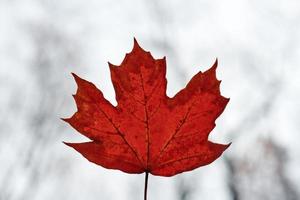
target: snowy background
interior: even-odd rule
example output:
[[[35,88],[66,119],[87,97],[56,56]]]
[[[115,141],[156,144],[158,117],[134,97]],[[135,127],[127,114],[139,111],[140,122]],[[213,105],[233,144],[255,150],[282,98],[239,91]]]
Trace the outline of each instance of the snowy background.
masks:
[[[173,96],[196,72],[207,70],[218,57],[219,61],[218,78],[223,80],[221,86],[222,94],[231,99],[225,111],[217,121],[217,126],[210,136],[211,140],[222,143],[232,142],[231,146],[220,159],[208,166],[170,178],[149,176],[149,199],[188,200],[209,200],[214,199],[231,200],[293,200],[300,199],[300,100],[300,0],[229,0],[225,1],[205,0],[184,1],[180,0],[122,0],[116,1],[100,0],[0,0],[0,200],[100,200],[141,200],[144,186],[144,175],[130,175],[114,170],[107,170],[88,162],[78,153],[62,144],[62,140],[76,142],[87,140],[58,118],[71,116],[76,109],[71,94],[76,92],[75,83],[69,72],[74,72],[86,79],[95,83],[104,93],[106,98],[115,103],[114,95],[107,63],[120,64],[127,52],[132,50],[134,36],[143,48],[150,51],[155,58],[167,57],[168,96]]]

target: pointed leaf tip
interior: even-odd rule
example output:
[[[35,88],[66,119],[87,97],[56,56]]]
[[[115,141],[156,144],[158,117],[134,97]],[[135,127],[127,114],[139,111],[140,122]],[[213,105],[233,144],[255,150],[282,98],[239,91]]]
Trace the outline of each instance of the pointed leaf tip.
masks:
[[[115,65],[109,62],[107,62],[109,66],[109,68],[119,67],[117,66],[119,65]]]
[[[216,70],[218,66],[218,59],[217,57],[214,63],[211,68],[214,70]]]
[[[208,76],[212,76],[215,80],[216,78],[216,81],[218,81],[220,85],[220,80],[217,79],[217,74],[216,70],[217,71],[218,64],[218,60],[217,57],[214,63],[209,69],[204,72],[204,74],[208,74],[206,75],[211,74]]]
[[[227,149],[230,145],[231,147],[232,142],[231,142],[227,144]]]
[[[62,143],[70,147],[72,147],[72,143],[67,143],[69,142],[62,141]]]
[[[70,120],[70,118],[60,118],[61,120],[68,123]]]
[[[71,72],[71,74],[74,78],[77,77],[79,77],[73,72]]]
[[[73,73],[71,73],[76,82],[77,82],[82,79],[79,77],[79,76],[72,72]]]
[[[146,51],[142,48],[141,47],[135,37],[134,38],[134,43],[132,52],[136,50],[139,50]]]
[[[214,65],[216,65],[217,67],[218,63],[218,58],[216,58]]]

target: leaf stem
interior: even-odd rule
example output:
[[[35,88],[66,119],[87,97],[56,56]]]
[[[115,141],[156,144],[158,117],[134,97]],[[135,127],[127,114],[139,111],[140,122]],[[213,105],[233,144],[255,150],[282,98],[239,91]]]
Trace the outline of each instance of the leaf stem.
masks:
[[[145,172],[145,182],[144,195],[144,200],[147,200],[147,194],[148,184],[148,180],[149,172]]]

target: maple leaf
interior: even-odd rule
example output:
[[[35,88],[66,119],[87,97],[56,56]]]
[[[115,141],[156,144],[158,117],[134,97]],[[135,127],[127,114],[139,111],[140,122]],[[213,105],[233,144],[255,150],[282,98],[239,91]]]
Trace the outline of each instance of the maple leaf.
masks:
[[[109,101],[105,99],[101,91],[93,84],[73,74],[78,87],[77,93],[73,95],[77,105],[78,110],[71,118],[63,119],[79,132],[90,139],[90,142],[78,143],[64,143],[76,150],[91,162],[109,169],[117,169],[129,173],[148,173],[161,176],[171,176],[209,164],[219,157],[229,145],[218,144],[208,141],[208,136],[215,126],[215,120],[223,111],[229,100],[220,94],[220,82],[216,77],[217,60],[209,70],[196,74],[184,88],[171,98],[166,95],[166,58],[154,59],[150,53],[142,49],[134,39],[134,46],[132,51],[126,55],[120,66],[115,66],[109,63],[112,81],[116,94],[117,106],[113,106]]]

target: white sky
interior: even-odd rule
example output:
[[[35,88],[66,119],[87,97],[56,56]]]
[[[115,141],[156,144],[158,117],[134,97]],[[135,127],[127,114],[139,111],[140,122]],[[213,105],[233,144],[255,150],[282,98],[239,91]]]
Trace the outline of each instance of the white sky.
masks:
[[[51,114],[49,118],[53,119],[71,115],[76,108],[70,94],[75,92],[75,84],[70,75],[71,71],[96,84],[111,102],[115,102],[113,89],[111,83],[107,63],[120,64],[125,54],[131,50],[135,36],[143,48],[150,51],[155,58],[167,57],[168,95],[173,96],[197,71],[209,69],[217,56],[219,61],[218,76],[222,81],[222,94],[231,99],[225,111],[217,121],[217,126],[210,136],[215,142],[234,142],[227,153],[237,157],[251,152],[257,138],[272,138],[288,151],[288,158],[286,171],[295,185],[300,189],[300,174],[297,170],[300,160],[299,130],[300,108],[299,100],[300,82],[300,1],[295,0],[277,1],[260,0],[198,1],[140,1],[125,1],[94,0],[87,2],[82,0],[52,1],[46,0],[40,1],[0,0],[0,105],[0,145],[0,161],[0,181],[11,170],[10,184],[6,191],[15,191],[10,198],[19,199],[28,181],[27,173],[32,169],[22,168],[23,164],[16,162],[22,154],[22,149],[31,145],[29,134],[32,129],[27,119],[35,106],[37,99],[45,98],[35,91],[39,86],[35,80],[35,72],[31,66],[39,50],[34,42],[35,32],[42,30],[50,30],[50,34],[61,36],[66,38],[67,50],[78,52],[78,61],[56,62],[59,70],[48,76],[60,78],[66,89],[59,100],[55,99],[51,100],[68,106]],[[55,166],[46,166],[51,168],[63,168],[52,174],[43,174],[44,178],[35,191],[34,199],[132,199],[132,195],[141,196],[143,191],[143,175],[128,175],[117,171],[107,170],[89,163],[78,154],[62,145],[60,141],[82,141],[83,137],[58,120],[56,127],[64,131],[52,138],[44,159],[48,160],[45,165],[51,165],[51,157],[55,156]],[[226,172],[224,162],[220,159],[209,166],[179,176],[193,180],[198,176],[194,199],[230,199],[226,186]],[[169,179],[150,176],[150,184],[149,199],[174,199],[177,176]],[[270,111],[265,114],[259,107],[269,101],[274,101]],[[258,108],[254,122],[249,121],[242,122]],[[46,55],[56,60],[53,46]],[[39,159],[35,159],[31,167],[40,165]],[[42,134],[53,131],[44,128]],[[232,135],[232,131],[236,129],[243,133],[238,132]],[[13,165],[21,165],[12,170]],[[44,96],[50,95],[46,90]],[[241,123],[245,125],[237,129]],[[63,180],[59,178],[64,173]]]

